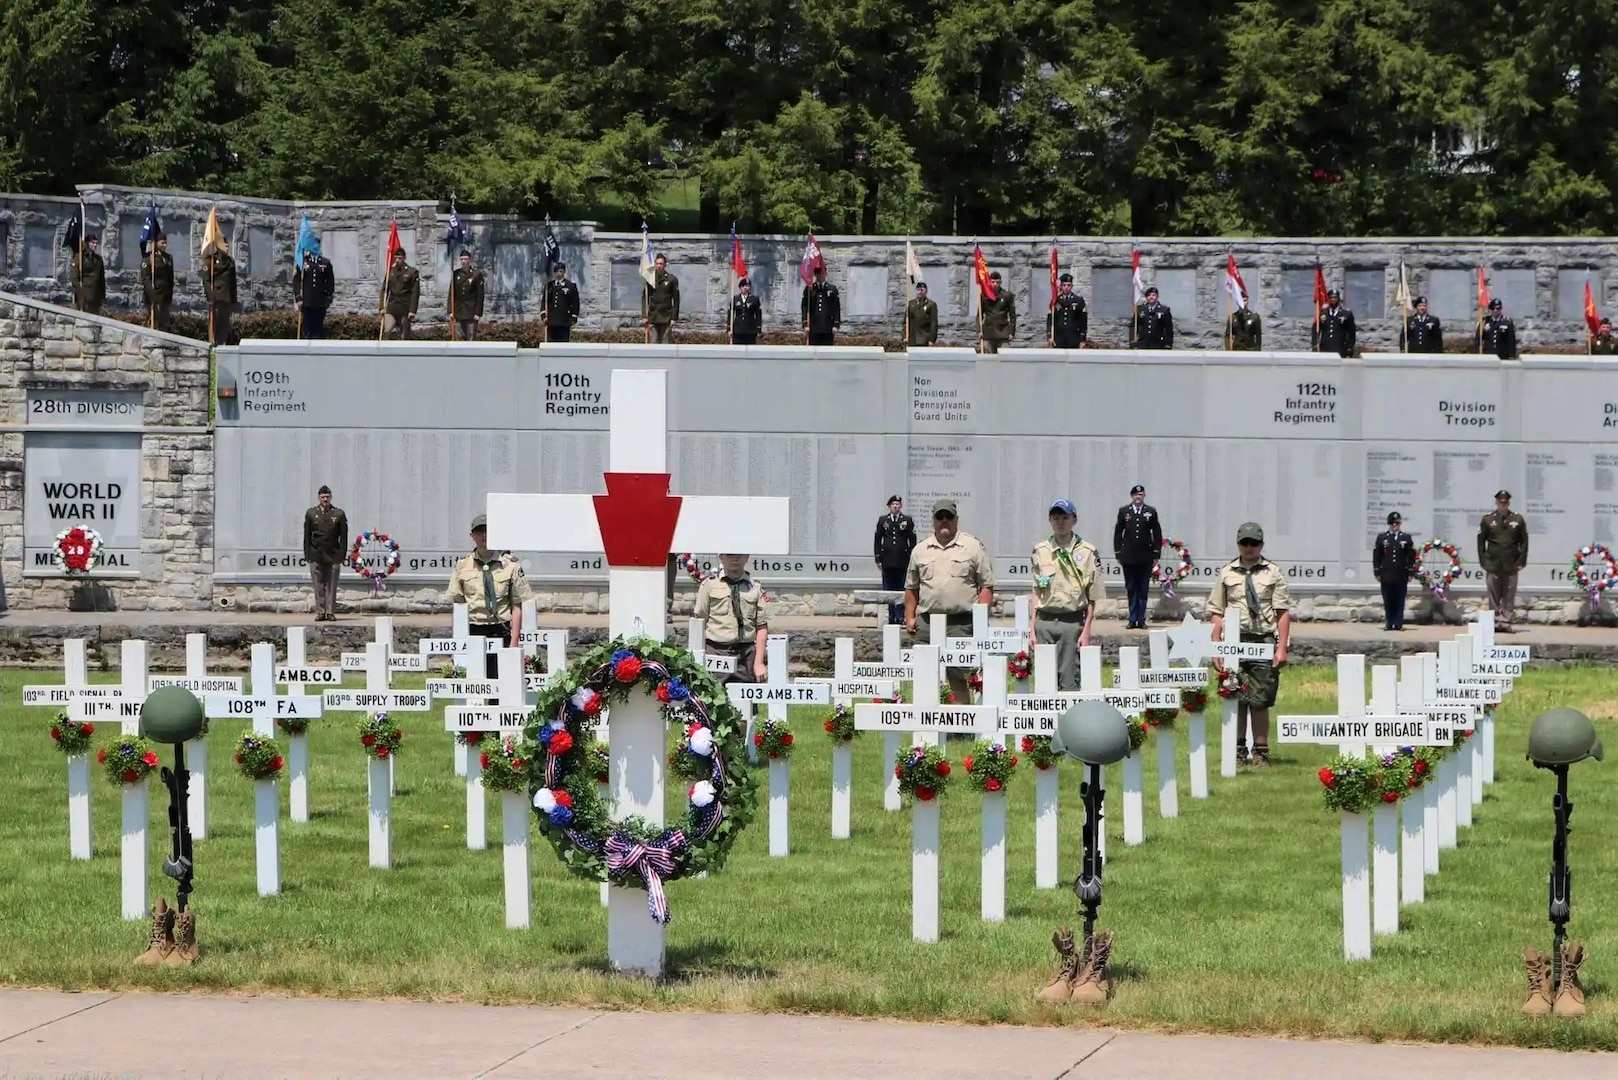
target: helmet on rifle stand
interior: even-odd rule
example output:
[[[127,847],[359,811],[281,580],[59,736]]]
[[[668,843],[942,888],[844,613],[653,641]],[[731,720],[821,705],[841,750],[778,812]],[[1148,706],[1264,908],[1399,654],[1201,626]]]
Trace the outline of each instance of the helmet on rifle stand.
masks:
[[[1052,748],[1074,759],[1091,765],[1107,765],[1123,760],[1131,752],[1127,720],[1116,707],[1104,701],[1079,701],[1060,717],[1052,741]]]
[[[145,699],[140,710],[140,733],[156,742],[167,744],[178,744],[194,739],[202,732],[204,724],[204,711],[200,702],[190,691],[178,686],[168,686],[156,690]]]
[[[1554,767],[1570,765],[1588,758],[1603,760],[1604,751],[1593,724],[1583,713],[1569,707],[1558,707],[1543,713],[1534,720],[1528,738],[1527,757],[1540,767]]]

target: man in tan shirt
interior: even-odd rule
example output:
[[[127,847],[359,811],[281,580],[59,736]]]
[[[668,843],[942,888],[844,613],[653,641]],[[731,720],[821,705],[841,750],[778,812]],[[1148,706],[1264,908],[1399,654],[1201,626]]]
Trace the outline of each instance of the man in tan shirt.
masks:
[[[929,627],[927,643],[943,647],[944,641],[931,641],[930,615],[947,615],[947,637],[971,637],[971,610],[975,603],[992,604],[994,583],[992,563],[982,543],[970,534],[959,532],[956,501],[942,498],[933,507],[932,535],[918,543],[912,551],[905,584],[905,627],[914,636],[919,615]],[[946,676],[958,702],[970,700],[966,669],[948,668]]]
[[[756,681],[763,682],[767,677],[766,646],[768,627],[763,588],[747,572],[748,554],[720,554],[723,575],[706,579],[699,587],[693,607],[693,617],[704,620],[705,651],[710,654],[736,657],[736,672],[719,680],[723,683]]]
[[[1242,642],[1271,642],[1275,648],[1272,662],[1250,661],[1239,664],[1238,762],[1264,767],[1269,765],[1269,710],[1275,703],[1279,688],[1281,669],[1287,664],[1290,629],[1290,604],[1288,580],[1279,566],[1263,558],[1263,530],[1258,524],[1249,521],[1237,529],[1239,556],[1219,569],[1209,596],[1206,609],[1212,617],[1213,639],[1223,641],[1225,613],[1232,610],[1238,621]],[[1253,729],[1252,757],[1248,755],[1245,738],[1246,723],[1250,715]]]
[[[472,553],[460,560],[452,572],[447,595],[450,603],[467,603],[471,635],[498,639],[504,647],[519,647],[522,624],[522,604],[531,598],[530,589],[520,563],[488,550],[486,540],[486,515],[479,514],[472,520],[470,534],[474,547]],[[491,652],[486,655],[486,678],[497,678],[497,656]]]
[[[1078,649],[1089,645],[1097,603],[1105,597],[1097,549],[1075,533],[1076,509],[1071,501],[1059,498],[1049,508],[1050,537],[1036,544],[1032,553],[1034,642],[1057,645],[1058,690],[1078,691]]]

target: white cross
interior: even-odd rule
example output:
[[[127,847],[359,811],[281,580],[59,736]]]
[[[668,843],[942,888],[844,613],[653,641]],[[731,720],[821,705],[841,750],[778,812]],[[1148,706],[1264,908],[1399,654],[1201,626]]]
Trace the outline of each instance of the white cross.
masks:
[[[974,604],[972,609],[973,627],[972,647],[983,655],[1013,655],[1025,647],[1028,635],[1027,622],[1028,597],[1018,597],[1018,604],[1023,613],[1023,623],[1009,627],[994,627],[989,624],[990,607],[986,604]]]
[[[1368,745],[1384,750],[1404,745],[1439,745],[1437,727],[1427,717],[1398,712],[1396,701],[1391,694],[1377,701],[1386,711],[1368,712],[1365,685],[1365,657],[1358,654],[1339,654],[1337,675],[1338,709],[1336,716],[1306,715],[1283,715],[1276,718],[1275,738],[1278,743],[1336,745],[1342,755],[1354,757],[1363,756]]]
[[[378,616],[375,621],[374,642],[386,645],[388,652],[388,671],[424,672],[428,670],[427,657],[419,653],[399,653],[395,648],[394,619],[390,616]],[[367,655],[365,651],[341,653],[340,662],[343,671],[363,672],[367,670]]]
[[[1212,644],[1213,657],[1220,661],[1225,670],[1239,673],[1239,665],[1242,660],[1269,660],[1273,658],[1274,646],[1264,642],[1243,643],[1240,639],[1240,612],[1228,609],[1223,624],[1223,640]],[[1232,777],[1237,774],[1237,748],[1239,740],[1239,700],[1235,697],[1224,699],[1221,726],[1221,776]],[[1360,695],[1363,710],[1363,688]],[[1363,683],[1363,657],[1361,679]]]
[[[68,771],[70,858],[78,860],[89,860],[92,856],[92,804],[90,796],[89,754],[85,753],[68,757]],[[64,684],[60,686],[24,686],[23,696],[24,704],[39,707],[49,707],[59,711],[73,698],[75,690],[88,689],[87,651],[84,639],[69,638],[63,641]]]
[[[893,697],[897,688],[896,678],[854,678],[854,639],[840,637],[834,641],[834,669],[830,687],[831,699],[834,706],[851,708],[856,698]],[[850,742],[839,741],[833,745],[831,833],[833,839],[847,839],[850,835],[852,768],[852,747]],[[891,770],[885,769],[885,775],[891,775]]]
[[[1191,666],[1204,666],[1213,657],[1212,624],[1200,622],[1187,612],[1180,624],[1167,630],[1172,646],[1169,653],[1169,662],[1182,661]],[[1157,664],[1154,659],[1153,667],[1166,666]]]
[[[309,720],[320,718],[324,711],[322,698],[312,695],[277,695],[275,645],[263,642],[252,645],[250,652],[252,682],[255,693],[250,696],[239,693],[209,694],[203,697],[205,715],[210,719],[251,719],[254,733],[273,738],[277,718]]]
[[[276,665],[274,676],[276,685],[286,685],[287,696],[302,696],[307,686],[337,686],[342,682],[341,666],[312,666],[307,663],[307,627],[293,626],[287,628],[286,663]],[[296,823],[307,823],[309,819],[309,746],[307,732],[289,733],[287,759],[290,819]]]
[[[207,637],[205,633],[186,634],[186,674],[182,676],[151,675],[147,678],[148,693],[167,686],[180,686],[200,699],[209,694],[241,694],[245,680],[239,676],[208,676],[207,671]],[[189,775],[187,799],[187,823],[194,839],[206,839],[208,834],[207,805],[208,748],[205,735],[188,742],[186,746],[186,762]]]
[[[673,504],[667,493],[667,371],[657,369],[615,370],[611,375],[608,495],[490,493],[487,498],[488,542],[493,548],[525,551],[606,554],[609,565],[609,635],[666,640],[666,557],[682,550],[782,555],[790,553],[789,502],[784,498],[686,496]],[[635,815],[660,828],[665,822],[664,790],[665,726],[658,703],[650,695],[636,694],[614,706],[609,736],[612,803],[619,815]],[[661,976],[665,952],[665,929],[648,918],[640,891],[615,886],[609,894],[609,959],[614,968]],[[611,524],[604,532],[597,507]]]

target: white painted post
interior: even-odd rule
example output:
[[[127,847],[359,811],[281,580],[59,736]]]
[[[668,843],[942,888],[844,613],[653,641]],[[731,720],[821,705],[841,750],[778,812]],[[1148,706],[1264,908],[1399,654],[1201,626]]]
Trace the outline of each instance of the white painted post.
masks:
[[[254,780],[256,877],[259,896],[278,896],[280,889],[280,873],[278,843],[278,818],[279,802],[277,781],[273,779]],[[254,695],[275,697],[278,693],[275,681],[275,645],[261,642],[252,644],[250,652],[250,671]],[[271,713],[255,712],[252,723],[255,734],[269,738],[274,737],[275,721]]]
[[[941,844],[939,803],[937,799],[924,801],[915,798],[912,813],[912,906],[913,940],[935,943],[939,938],[939,871]],[[919,707],[938,706],[941,671],[939,661],[940,648],[937,644],[912,648],[912,662],[914,666],[914,704]],[[938,737],[917,732],[913,736],[915,745],[936,744]],[[942,630],[935,624],[933,641],[943,641]]]
[[[769,853],[772,858],[784,858],[790,854],[790,826],[789,805],[790,783],[790,759],[774,759],[769,762]],[[766,647],[768,678],[771,683],[786,684],[789,680],[786,635],[770,634],[767,639]],[[787,705],[771,703],[768,708],[770,719],[785,721],[787,716]]]
[[[1126,757],[1122,764],[1123,779],[1124,841],[1127,846],[1139,846],[1145,842],[1143,783],[1143,752],[1138,747]],[[1118,672],[1120,689],[1131,690],[1140,688],[1139,647],[1126,646],[1119,649]]]
[[[1102,676],[1102,655],[1100,646],[1086,646],[1079,649],[1079,683],[1081,692],[1099,693],[1105,691]],[[1106,809],[1103,797],[1096,833],[1098,854],[1104,862],[1106,855]],[[1094,771],[1095,782],[1100,794],[1104,796],[1106,784],[1105,776],[1106,770],[1102,767],[1096,767]]]
[[[77,860],[92,859],[92,802],[91,798],[89,756],[85,753],[68,757],[68,785],[70,858]],[[66,687],[80,687],[88,685],[87,651],[84,639],[64,639],[63,646],[64,677]]]
[[[1058,887],[1060,764],[1054,764],[1048,769],[1035,771],[1035,799],[1036,889],[1050,889]],[[1041,695],[1057,693],[1056,648],[1054,644],[1035,645],[1033,675],[1034,693]]]
[[[309,819],[309,745],[307,732],[289,734],[288,741],[289,816],[292,823],[307,823]],[[293,626],[287,629],[287,667],[307,667],[307,627]],[[304,683],[286,683],[288,696],[297,696],[304,694]]]
[[[1484,785],[1492,785],[1495,781],[1495,723],[1493,717],[1485,715],[1478,720],[1476,734],[1480,742],[1481,767],[1480,772]],[[1494,616],[1492,612],[1479,612],[1473,632],[1474,659],[1485,659],[1488,655],[1487,650],[1494,646]]]
[[[1170,727],[1159,727],[1155,732],[1157,747],[1160,816],[1166,819],[1178,817],[1177,761],[1178,755],[1178,724]],[[1149,662],[1152,670],[1168,669],[1170,665],[1168,634],[1167,630],[1151,630],[1148,634]]]
[[[852,769],[852,743],[839,741],[832,748],[832,765],[831,835],[835,839],[846,839],[850,837]],[[837,638],[834,643],[834,679],[839,681],[853,678],[854,642],[851,638]],[[834,695],[834,707],[852,708],[852,698]]]
[[[206,789],[208,768],[208,750],[206,736],[204,735],[186,743],[186,762],[189,775],[187,790],[187,819],[193,840],[206,839],[208,834]],[[188,633],[186,637],[186,659],[185,674],[189,677],[202,677],[207,675],[207,635],[203,633]]]
[[[1373,932],[1382,935],[1397,933],[1399,926],[1399,809],[1399,803],[1377,803],[1372,815],[1373,861],[1372,871],[1373,907]],[[1398,669],[1395,665],[1379,665],[1372,668],[1372,688],[1369,711],[1370,715],[1396,715],[1398,711],[1397,691]],[[1379,752],[1388,752],[1384,746]]]
[[[392,785],[391,754],[387,760],[368,757],[369,864],[373,869],[391,869],[391,825],[390,818]],[[387,692],[389,648],[385,642],[373,642],[366,645],[366,686],[368,692]]]
[[[1191,798],[1196,799],[1209,799],[1206,732],[1206,712],[1192,714],[1188,717],[1187,730],[1189,783]]]
[[[1005,918],[1007,792],[1003,790],[999,792],[985,792],[982,797],[981,822],[981,916],[984,921],[1002,922]],[[1004,655],[984,655],[982,664],[983,692],[982,704],[997,708],[1004,708],[1007,691],[1006,659]],[[993,735],[990,741],[1005,746],[1004,736]]]
[[[1424,903],[1425,859],[1424,817],[1425,793],[1432,779],[1428,776],[1422,786],[1401,801],[1402,824],[1400,842],[1401,904],[1410,905]],[[1420,707],[1420,661],[1413,656],[1401,657],[1397,702],[1400,712],[1418,712]]]
[[[1239,705],[1237,699],[1233,697],[1228,699],[1221,699],[1222,705],[1220,732],[1221,736],[1221,777],[1233,777],[1237,775],[1238,768],[1237,753],[1238,739]],[[1234,612],[1227,612],[1223,626],[1224,632],[1223,639],[1226,644],[1240,643],[1239,620]]]
[[[1423,788],[1423,856],[1424,875],[1436,875],[1440,868],[1441,832],[1440,794],[1442,783],[1443,761],[1441,757],[1435,776],[1430,776]],[[1423,653],[1413,658],[1421,702],[1430,703],[1436,699],[1437,657],[1435,653]]]
[[[1439,847],[1445,851],[1457,847],[1458,807],[1457,793],[1458,785],[1458,769],[1457,754],[1449,751],[1442,759],[1438,770],[1440,783],[1439,798]],[[1436,665],[1436,686],[1453,682],[1455,678],[1455,655],[1453,642],[1441,642]]]
[[[1452,753],[1455,760],[1456,812],[1456,828],[1467,828],[1472,825],[1474,754],[1474,744],[1477,740],[1474,720],[1473,736]],[[1454,640],[1440,643],[1440,672],[1447,672],[1447,681],[1458,682],[1464,677],[1464,670],[1469,670],[1472,648],[1469,636],[1462,632]]]
[[[901,734],[897,732],[883,732],[884,787],[883,802],[885,811],[894,812],[900,810],[902,805],[897,778],[893,775],[893,764],[900,747]],[[891,624],[883,626],[883,641],[882,660],[884,664],[897,665],[901,663],[903,652],[900,626]]]
[[[1364,814],[1340,813],[1343,925],[1345,960],[1369,960],[1371,956],[1371,928],[1370,877],[1367,854],[1368,846],[1368,820]]]
[[[526,790],[502,792],[501,804],[506,923],[507,929],[527,929],[531,920],[530,800]],[[497,678],[500,689],[499,702],[502,709],[525,708],[524,654],[520,648],[501,648],[497,655]],[[468,755],[468,808],[470,817],[472,768],[479,764],[479,755]],[[478,785],[477,812],[481,820],[484,810],[484,799],[480,774]],[[484,832],[485,825],[480,819],[479,834]]]
[[[1366,714],[1365,661],[1363,654],[1338,654],[1337,666],[1338,716],[1346,718],[1363,718]],[[1339,754],[1350,757],[1362,757],[1366,749],[1366,742],[1350,739],[1339,742],[1338,749]]]
[[[124,920],[139,920],[148,917],[148,835],[149,799],[148,782],[122,785],[122,824],[121,847],[122,913]],[[146,694],[148,667],[147,643],[143,640],[124,640],[121,644],[121,696],[126,701],[142,702]],[[121,720],[122,734],[139,735],[139,717],[124,716]]]
[[[451,637],[461,639],[470,639],[469,605],[462,603],[453,604]],[[458,777],[468,777],[468,761],[476,756],[469,753],[469,747],[456,738],[452,739],[454,775]],[[486,661],[473,670],[473,664],[487,660],[485,654],[479,654],[475,660],[471,657],[464,658],[465,678],[478,679],[486,677]],[[480,842],[474,849],[471,844],[470,818],[468,828],[468,847],[473,850],[482,850],[484,845]],[[523,627],[533,627],[524,616]],[[469,779],[468,799],[471,799]]]
[[[395,650],[394,621],[391,616],[378,616],[375,620],[374,642],[379,643],[385,646],[388,662],[383,669],[383,682],[379,685],[373,685],[368,657],[367,664],[367,690],[378,692],[388,692],[391,675],[392,661]],[[390,755],[385,762],[388,778],[388,792],[390,800],[396,790],[396,756]]]

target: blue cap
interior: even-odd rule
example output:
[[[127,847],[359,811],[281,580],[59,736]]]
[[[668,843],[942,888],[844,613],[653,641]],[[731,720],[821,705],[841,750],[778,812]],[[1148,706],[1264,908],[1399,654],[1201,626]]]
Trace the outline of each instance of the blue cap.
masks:
[[[1058,499],[1051,504],[1049,512],[1054,513],[1059,512],[1071,516],[1076,516],[1076,509],[1074,505],[1070,500],[1064,499]]]

